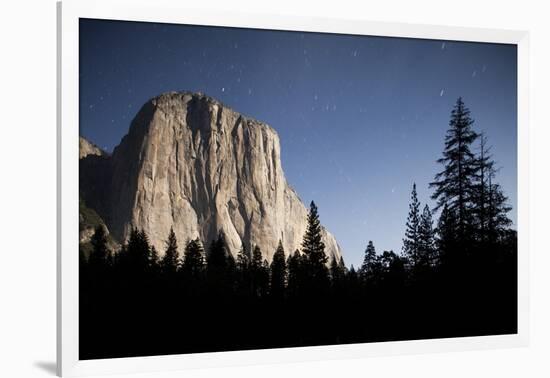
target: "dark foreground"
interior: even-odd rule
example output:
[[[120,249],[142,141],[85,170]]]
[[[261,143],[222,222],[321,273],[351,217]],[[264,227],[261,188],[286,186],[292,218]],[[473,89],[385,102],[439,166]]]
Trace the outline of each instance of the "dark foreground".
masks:
[[[308,273],[306,261],[287,260],[281,287],[276,285],[277,271],[265,264],[255,267],[252,260],[245,269],[230,258],[218,266],[212,263],[195,272],[179,269],[170,271],[160,265],[154,269],[111,259],[111,263],[81,262],[80,318],[80,359],[94,359],[322,345],[489,335],[517,333],[517,284],[515,245],[508,250],[500,250],[460,261],[454,266],[444,264],[412,270],[397,256],[386,253],[373,260],[372,269],[349,270],[335,263],[324,274]]]

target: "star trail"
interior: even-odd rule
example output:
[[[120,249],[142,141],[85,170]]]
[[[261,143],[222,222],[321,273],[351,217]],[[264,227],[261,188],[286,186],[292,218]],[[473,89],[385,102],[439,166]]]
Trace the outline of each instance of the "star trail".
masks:
[[[461,95],[476,121],[474,128],[488,136],[494,157],[501,169],[498,178],[514,209],[509,216],[516,222],[517,173],[517,53],[514,45],[260,30],[80,19],[80,132],[84,137],[110,152],[127,132],[132,118],[147,100],[164,92],[181,90],[201,92],[218,99],[235,110],[267,123],[280,135],[283,168],[288,180],[306,204],[313,199],[318,205],[322,222],[336,237],[343,249],[348,264],[360,264],[367,241],[372,239],[379,252],[390,249],[400,252],[411,187],[416,181],[420,201],[431,204],[428,184],[440,168],[435,162],[440,156],[452,106]]]

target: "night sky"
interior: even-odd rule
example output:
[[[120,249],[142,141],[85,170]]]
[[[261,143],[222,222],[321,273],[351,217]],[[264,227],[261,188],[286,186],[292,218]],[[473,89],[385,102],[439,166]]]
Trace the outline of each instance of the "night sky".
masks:
[[[517,68],[516,47],[512,45],[342,35],[90,20],[80,20],[80,132],[84,137],[110,152],[127,132],[132,118],[148,99],[168,91],[200,91],[219,100],[235,110],[271,125],[280,135],[283,168],[288,181],[307,205],[312,199],[317,203],[322,223],[335,235],[343,250],[347,264],[359,265],[368,240],[373,240],[378,252],[391,249],[400,253],[412,184],[416,181],[420,202],[432,205],[428,184],[440,167],[435,161],[440,157],[452,107],[461,95],[475,120],[475,130],[485,132],[500,171],[497,177],[514,208],[510,215],[516,223],[517,185]]]

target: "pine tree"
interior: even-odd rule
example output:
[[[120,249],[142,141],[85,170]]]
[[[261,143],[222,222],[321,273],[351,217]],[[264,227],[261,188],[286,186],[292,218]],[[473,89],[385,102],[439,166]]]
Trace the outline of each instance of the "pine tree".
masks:
[[[134,228],[132,230],[127,244],[119,254],[118,258],[120,266],[130,274],[133,275],[140,275],[149,271],[151,254],[151,248],[148,237],[144,231]]]
[[[383,286],[384,290],[402,290],[406,276],[405,265],[403,259],[392,251],[384,251],[378,258],[378,262],[381,272],[381,279],[384,285]]]
[[[346,283],[348,295],[352,297],[356,296],[353,294],[357,293],[360,286],[359,283],[360,282],[358,273],[357,272],[353,265],[352,264],[347,275],[347,281]]]
[[[287,260],[288,272],[288,291],[289,295],[293,297],[297,297],[301,294],[302,290],[303,270],[303,260],[299,250],[295,250],[295,252],[289,256]]]
[[[437,235],[436,243],[439,255],[439,263],[448,266],[453,264],[456,260],[457,236],[457,220],[454,211],[450,210],[446,204],[444,204],[441,213],[436,231]]]
[[[365,250],[363,262],[359,270],[359,275],[364,283],[373,279],[376,273],[377,256],[375,247],[372,241],[369,241],[366,250]]]
[[[492,183],[492,174],[489,180],[488,190],[487,223],[487,230],[489,242],[494,243],[507,231],[512,223],[507,214],[511,209],[507,202],[508,198],[504,194],[499,184]]]
[[[263,263],[263,258],[261,250],[259,246],[255,246],[252,256],[251,265],[252,269],[256,270],[260,269]]]
[[[178,269],[179,265],[179,255],[178,251],[177,240],[172,227],[169,233],[168,239],[166,241],[166,247],[164,256],[163,256],[161,264],[163,272],[167,274],[171,274],[175,273]]]
[[[268,290],[269,280],[269,265],[264,264],[264,261],[261,250],[259,246],[255,246],[253,251],[252,258],[250,266],[250,271],[253,291],[256,296],[262,296],[266,294]]]
[[[405,236],[403,240],[403,254],[407,259],[409,264],[413,266],[418,263],[419,257],[419,236],[420,214],[420,204],[418,200],[416,188],[416,184],[414,182],[411,194],[411,201],[409,205],[409,213],[407,218]]]
[[[435,239],[433,225],[432,215],[428,205],[425,205],[420,220],[418,230],[418,240],[419,238],[418,250],[419,264],[423,266],[432,266],[436,264],[435,247]]]
[[[243,244],[237,255],[237,269],[242,272],[248,270],[251,260],[251,258],[250,253],[244,244]]]
[[[157,251],[155,247],[151,245],[150,257],[149,262],[150,270],[154,273],[158,273],[160,266],[160,259]]]
[[[207,258],[207,267],[209,271],[222,268],[225,269],[227,265],[226,254],[227,256],[224,233],[220,232],[217,239],[213,240],[210,246],[209,251]]]
[[[189,241],[184,251],[183,261],[181,271],[189,277],[193,278],[197,278],[201,276],[204,270],[204,250],[202,244],[198,238]]]
[[[474,203],[474,211],[477,218],[475,224],[476,225],[478,238],[481,243],[485,242],[487,238],[488,228],[488,215],[489,197],[490,191],[489,186],[489,182],[494,171],[494,162],[490,153],[490,147],[487,146],[487,137],[482,133],[479,137],[480,144],[479,153],[476,159],[477,169],[477,181],[474,187],[473,197]]]
[[[278,246],[273,256],[272,262],[270,268],[271,272],[270,289],[271,294],[275,297],[279,298],[283,297],[286,288],[287,278],[287,267],[286,263],[285,252],[281,240],[279,240]]]
[[[461,98],[459,98],[451,114],[451,118],[445,140],[445,147],[442,158],[436,161],[444,166],[443,170],[435,175],[435,179],[429,186],[435,188],[432,199],[437,200],[436,209],[440,209],[445,203],[448,209],[456,214],[459,236],[462,241],[468,237],[467,232],[473,221],[472,210],[473,191],[478,170],[475,157],[471,150],[471,145],[479,137],[472,128],[474,121],[470,116],[470,111],[465,106]]]
[[[317,207],[313,201],[310,203],[310,209],[307,218],[307,227],[302,244],[302,252],[305,258],[307,275],[314,280],[326,281],[328,278],[328,271],[326,266],[328,259],[325,253],[325,246],[322,240],[321,227]]]
[[[206,276],[211,289],[212,289],[214,295],[225,295],[228,291],[232,289],[232,280],[233,278],[230,273],[227,248],[223,232],[220,232],[217,239],[213,240],[210,246],[206,261]]]
[[[342,291],[345,285],[345,280],[347,272],[343,257],[341,257],[338,261],[334,255],[333,255],[331,259],[330,268],[330,273],[332,281],[333,292],[337,295],[342,295]]]

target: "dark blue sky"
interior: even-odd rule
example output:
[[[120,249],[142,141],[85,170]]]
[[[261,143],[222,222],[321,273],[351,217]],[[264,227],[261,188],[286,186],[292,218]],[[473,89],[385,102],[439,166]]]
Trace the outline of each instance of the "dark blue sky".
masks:
[[[514,208],[510,217],[516,222],[517,176],[517,66],[516,47],[511,45],[271,31],[92,20],[80,20],[80,131],[82,135],[110,152],[128,131],[130,122],[142,104],[160,93],[177,90],[200,91],[218,99],[235,110],[270,124],[279,133],[284,171],[290,184],[295,188],[305,203],[313,199],[318,205],[322,222],[336,237],[343,249],[347,264],[360,264],[367,240],[373,240],[378,251],[389,250],[400,251],[412,183],[417,182],[420,201],[431,204],[428,184],[440,168],[434,161],[440,157],[452,107],[458,96],[462,96],[475,121],[475,130],[486,132],[500,170],[498,178]]]

